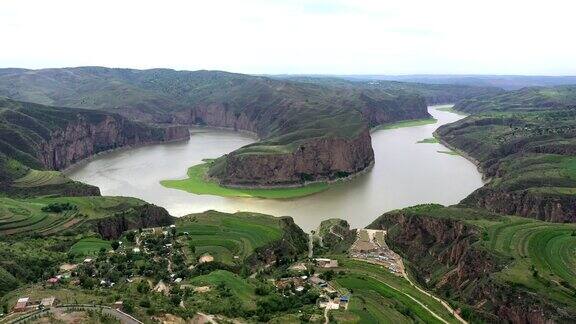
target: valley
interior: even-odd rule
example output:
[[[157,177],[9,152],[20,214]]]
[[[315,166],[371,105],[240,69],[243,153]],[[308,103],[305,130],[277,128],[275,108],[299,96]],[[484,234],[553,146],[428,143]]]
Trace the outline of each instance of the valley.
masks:
[[[455,204],[482,185],[481,176],[472,163],[461,157],[439,154],[437,150],[447,150],[440,144],[417,144],[420,140],[429,138],[438,126],[461,119],[459,115],[439,110],[432,106],[428,111],[438,120],[434,123],[372,131],[372,142],[376,162],[371,170],[348,181],[337,182],[329,185],[315,185],[292,189],[262,189],[261,194],[273,197],[275,190],[282,190],[281,198],[293,191],[300,190],[312,195],[296,199],[262,199],[241,197],[247,195],[258,195],[257,190],[223,188],[201,193],[212,193],[212,195],[199,195],[164,187],[159,183],[166,179],[184,177],[186,169],[195,163],[204,163],[202,159],[217,157],[253,141],[251,137],[232,132],[205,128],[193,128],[188,143],[172,143],[145,147],[123,152],[115,152],[97,157],[89,162],[67,172],[72,179],[97,186],[106,195],[134,196],[166,208],[173,215],[180,216],[212,209],[225,212],[252,211],[279,216],[290,215],[300,227],[308,231],[317,227],[322,220],[330,218],[343,218],[356,227],[364,227],[373,220],[373,216],[391,210],[421,203],[434,202],[445,204]],[[223,197],[216,197],[223,192]],[[317,187],[321,192],[315,193]]]

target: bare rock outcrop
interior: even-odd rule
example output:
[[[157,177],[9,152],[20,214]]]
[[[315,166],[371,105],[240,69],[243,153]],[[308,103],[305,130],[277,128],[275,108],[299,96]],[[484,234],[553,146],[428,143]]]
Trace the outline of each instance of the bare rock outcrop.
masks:
[[[238,154],[234,152],[226,156],[226,165],[219,174],[210,174],[217,177],[224,186],[276,186],[302,184],[308,181],[331,180],[348,176],[364,170],[374,162],[374,156],[369,132],[367,128],[355,138],[351,139],[330,137],[313,139],[300,144],[294,152],[278,154]]]
[[[184,126],[155,127],[143,125],[129,121],[122,117],[114,115],[105,115],[99,120],[91,121],[81,117],[76,121],[70,123],[64,128],[59,128],[49,134],[49,138],[40,145],[39,152],[39,159],[46,168],[58,170],[63,169],[83,159],[88,158],[100,152],[127,146],[131,146],[178,140],[183,140],[189,138],[188,128]]]

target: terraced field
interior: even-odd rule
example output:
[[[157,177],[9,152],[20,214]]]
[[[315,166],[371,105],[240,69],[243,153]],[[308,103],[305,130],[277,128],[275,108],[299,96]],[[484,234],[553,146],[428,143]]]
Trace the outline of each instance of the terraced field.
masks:
[[[56,185],[65,183],[71,181],[71,180],[64,175],[58,171],[43,171],[31,169],[24,177],[17,179],[13,182],[13,187],[23,188],[27,188],[43,186],[48,185]]]
[[[132,206],[134,206],[144,203],[138,199],[119,197],[60,197],[55,198],[16,199],[6,198],[0,198],[0,235],[31,234],[48,235],[64,231],[75,227],[90,219],[94,219],[112,215],[113,213],[128,209]],[[77,210],[67,210],[60,213],[55,213],[42,211],[42,208],[52,203],[69,203],[78,207]]]
[[[241,261],[246,257],[253,253],[255,249],[277,240],[281,238],[282,232],[278,219],[270,216],[252,213],[245,213],[227,214],[214,211],[210,211],[202,214],[194,214],[178,219],[176,224],[178,232],[183,233],[187,233],[196,250],[196,255],[210,254],[218,261],[231,264],[235,261],[235,255],[237,261]]]
[[[393,275],[381,266],[361,261],[339,258],[339,262],[343,270],[347,271],[346,275],[335,280],[337,285],[351,292],[352,296],[348,310],[353,316],[343,311],[334,312],[335,318],[340,322],[379,323],[410,323],[414,322],[439,323],[458,323],[457,319],[450,313],[436,300],[424,294],[412,286],[403,278]],[[435,317],[434,313],[441,318]]]
[[[538,291],[550,298],[561,301],[576,307],[576,224],[557,224],[513,217],[507,217],[503,222],[488,227],[487,231],[489,240],[485,243],[490,249],[513,258],[513,264],[499,274],[499,278],[519,284]]]

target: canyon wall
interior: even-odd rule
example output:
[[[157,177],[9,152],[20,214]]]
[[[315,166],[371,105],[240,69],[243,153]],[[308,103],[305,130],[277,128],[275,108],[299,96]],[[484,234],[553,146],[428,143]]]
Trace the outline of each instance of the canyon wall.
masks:
[[[482,247],[480,243],[481,232],[479,228],[455,219],[422,216],[399,211],[385,214],[371,224],[367,228],[388,230],[386,242],[395,251],[401,254],[404,259],[409,261],[410,266],[421,285],[441,296],[465,303],[459,307],[472,309],[481,317],[480,321],[495,323],[505,321],[513,323],[551,323],[571,317],[564,310],[544,299],[492,277],[495,273],[505,268],[508,261]]]
[[[484,187],[477,190],[462,201],[461,204],[473,207],[480,208],[495,212],[533,218],[553,222],[576,222],[576,196],[550,192],[540,192],[536,190],[529,190],[507,191]]]
[[[125,231],[129,230],[162,226],[166,226],[174,223],[174,218],[163,208],[150,204],[144,204],[144,205],[136,207],[129,211],[116,214],[109,217],[93,221],[93,227],[102,237],[109,240],[112,239],[118,239]]]
[[[131,146],[179,140],[189,139],[189,132],[187,127],[183,126],[155,127],[138,124],[127,120],[122,117],[111,115],[106,115],[97,121],[90,121],[81,117],[76,121],[71,122],[64,128],[60,128],[50,133],[49,139],[41,143],[39,148],[38,157],[41,162],[46,168],[57,170],[63,169],[83,159],[88,158],[100,152],[127,146]]]
[[[226,156],[225,166],[209,175],[219,179],[222,185],[239,187],[262,186],[276,186],[302,184],[308,181],[317,181],[332,180],[348,176],[364,170],[374,162],[374,156],[369,131],[366,127],[356,138],[350,139],[330,137],[312,139],[298,145],[297,149],[289,153],[275,154],[231,153]]]
[[[417,96],[407,96],[396,100],[378,101],[366,96],[361,96],[363,103],[358,109],[367,125],[355,138],[349,139],[337,137],[321,137],[306,139],[294,144],[295,148],[291,153],[276,153],[248,154],[233,152],[225,156],[225,167],[210,171],[210,176],[216,178],[223,186],[238,187],[268,187],[292,185],[301,185],[309,181],[320,181],[333,180],[355,174],[374,164],[374,157],[368,126],[376,126],[381,124],[410,119],[430,118],[424,98]],[[269,113],[260,114],[250,117],[243,112],[234,112],[221,104],[211,104],[184,111],[174,113],[174,122],[184,124],[196,124],[227,128],[254,133],[261,137],[266,137],[265,127],[276,118]]]

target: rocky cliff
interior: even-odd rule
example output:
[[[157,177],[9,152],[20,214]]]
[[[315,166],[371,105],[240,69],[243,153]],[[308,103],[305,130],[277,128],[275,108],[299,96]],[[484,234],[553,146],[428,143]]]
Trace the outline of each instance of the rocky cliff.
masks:
[[[63,128],[59,128],[51,132],[48,139],[41,143],[38,154],[41,162],[46,168],[58,170],[63,169],[81,160],[101,152],[126,146],[133,146],[161,142],[189,139],[189,133],[187,127],[183,126],[156,127],[146,126],[131,122],[121,117],[112,115],[105,115],[99,120],[95,122],[83,118],[68,124]]]
[[[474,192],[462,201],[461,204],[473,207],[481,208],[502,213],[523,216],[553,222],[576,222],[576,196],[570,194],[529,190],[508,191],[487,187],[483,187]]]
[[[567,315],[565,311],[548,300],[505,281],[499,280],[495,274],[507,267],[510,261],[484,247],[480,243],[483,234],[480,228],[460,220],[448,217],[432,217],[414,214],[409,211],[403,210],[385,214],[367,227],[374,229],[386,229],[388,233],[386,240],[387,244],[407,261],[410,269],[422,286],[456,303],[467,318],[473,321],[524,323],[552,323],[558,320],[562,322],[575,315]]]
[[[260,154],[238,153],[234,152],[226,156],[225,166],[209,174],[219,179],[222,185],[229,186],[274,186],[302,184],[308,181],[319,181],[332,180],[348,176],[364,170],[374,162],[374,156],[369,132],[366,127],[356,138],[350,139],[331,137],[324,137],[312,139],[302,143],[293,152],[278,154]]]
[[[109,217],[93,221],[93,226],[100,235],[106,239],[118,239],[125,231],[133,229],[146,228],[161,226],[166,226],[174,223],[174,218],[163,208],[149,204],[135,207],[132,210],[116,214]]]
[[[227,128],[239,131],[246,131],[254,133],[258,133],[258,129],[254,121],[249,118],[244,112],[235,112],[227,108],[222,104],[208,104],[206,105],[201,105],[189,110],[180,111],[173,114],[173,122],[180,124],[197,125],[204,125],[214,127]]]
[[[279,219],[283,234],[281,239],[256,249],[254,253],[246,259],[246,264],[250,266],[253,271],[257,270],[259,266],[270,264],[273,262],[280,263],[286,263],[297,258],[307,251],[308,245],[308,236],[301,228],[296,225],[291,217],[283,217]]]

